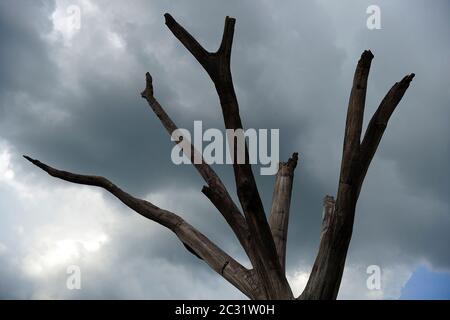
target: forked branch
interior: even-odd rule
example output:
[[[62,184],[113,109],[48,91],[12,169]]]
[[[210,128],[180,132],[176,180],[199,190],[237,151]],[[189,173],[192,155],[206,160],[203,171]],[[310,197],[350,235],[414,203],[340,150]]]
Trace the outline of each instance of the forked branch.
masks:
[[[245,146],[245,163],[238,164],[237,145],[231,140],[233,153],[233,166],[238,197],[249,228],[255,255],[250,258],[259,275],[269,298],[276,299],[287,299],[292,298],[292,293],[278,258],[277,252],[251,167],[248,155],[248,150]],[[225,26],[221,45],[217,51],[213,53],[207,51],[169,14],[165,14],[166,24],[172,32],[200,63],[209,75],[215,86],[219,97],[226,129],[238,130],[243,128],[239,112],[239,107],[234,88],[231,73],[230,60],[232,43],[234,31],[235,19],[229,17],[225,18]]]

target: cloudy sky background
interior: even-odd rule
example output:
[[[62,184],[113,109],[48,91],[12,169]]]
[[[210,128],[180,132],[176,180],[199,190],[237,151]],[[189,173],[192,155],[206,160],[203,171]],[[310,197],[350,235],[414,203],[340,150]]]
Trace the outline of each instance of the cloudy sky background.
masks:
[[[363,49],[371,49],[375,56],[369,80],[365,125],[388,89],[409,72],[417,75],[393,116],[367,176],[357,208],[356,220],[339,299],[450,298],[449,131],[450,81],[449,2],[443,1],[394,1],[312,1],[283,1],[283,5],[270,1],[167,1],[43,0],[37,1],[0,1],[0,275],[0,298],[66,299],[93,298],[179,299],[244,298],[240,293],[182,247],[175,236],[162,227],[137,215],[101,189],[69,184],[50,177],[20,157],[25,153],[60,169],[106,176],[128,191],[178,213],[247,266],[248,262],[220,215],[200,192],[203,182],[191,165],[175,166],[170,159],[172,144],[164,129],[138,93],[144,88],[144,72],[152,72],[156,96],[179,126],[191,129],[195,120],[203,120],[203,127],[223,128],[217,96],[206,73],[164,25],[163,13],[169,12],[211,52],[218,47],[226,14],[237,18],[232,59],[232,69],[243,121],[247,128],[280,128],[281,160],[297,150],[301,156],[294,183],[288,250],[288,277],[297,295],[305,284],[318,247],[322,199],[325,194],[336,194],[347,102],[356,63]],[[366,29],[366,8],[373,3],[381,6],[381,30]],[[68,265],[79,265],[82,273],[82,290],[66,289]],[[266,211],[270,208],[274,176],[257,176]],[[377,264],[382,270],[381,290],[368,290],[366,267]],[[81,29],[75,30],[67,26],[67,8],[73,4],[81,9]],[[231,166],[215,166],[230,190],[235,192]]]

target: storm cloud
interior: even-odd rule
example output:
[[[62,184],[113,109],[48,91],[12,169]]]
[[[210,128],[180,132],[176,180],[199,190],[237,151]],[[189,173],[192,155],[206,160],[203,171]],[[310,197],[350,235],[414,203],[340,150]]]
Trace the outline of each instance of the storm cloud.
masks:
[[[244,298],[240,293],[183,248],[175,237],[164,228],[135,214],[100,189],[68,184],[49,177],[21,158],[24,153],[61,169],[105,176],[132,193],[180,214],[236,258],[248,265],[246,257],[218,212],[200,192],[203,182],[191,165],[175,166],[170,159],[172,141],[139,93],[143,88],[145,71],[153,75],[155,95],[179,127],[191,129],[195,120],[203,120],[203,128],[223,128],[218,98],[206,73],[164,25],[163,13],[169,12],[211,52],[219,46],[225,15],[237,18],[232,57],[232,70],[244,125],[248,128],[280,128],[280,158],[285,161],[293,151],[300,154],[294,185],[287,258],[289,278],[297,294],[305,283],[318,247],[323,196],[336,194],[347,104],[354,70],[362,50],[371,49],[374,54],[367,95],[365,125],[390,87],[411,71],[417,75],[390,122],[362,188],[340,298],[398,298],[405,283],[419,265],[450,273],[449,151],[450,61],[448,1],[437,1],[431,6],[424,1],[376,1],[381,10],[381,30],[368,30],[366,7],[375,3],[355,0],[339,4],[326,0],[269,2],[265,1],[165,1],[43,0],[39,1],[1,1],[0,7],[0,204],[0,298],[168,298]],[[366,286],[366,267],[374,264],[382,267],[382,291],[369,291]],[[82,290],[66,290],[67,265],[80,265],[82,272]],[[274,176],[257,176],[266,212],[270,207]],[[218,165],[214,167],[231,191],[235,191],[231,165]],[[68,6],[80,8],[80,29],[74,30],[67,27]]]

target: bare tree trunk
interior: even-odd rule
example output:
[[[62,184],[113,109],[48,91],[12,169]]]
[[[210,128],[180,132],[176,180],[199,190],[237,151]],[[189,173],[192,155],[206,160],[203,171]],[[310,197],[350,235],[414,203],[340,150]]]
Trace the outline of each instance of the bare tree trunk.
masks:
[[[249,160],[247,146],[245,150],[245,163],[239,164],[237,160],[237,147],[234,143],[233,166],[237,193],[242,210],[236,205],[219,177],[203,159],[201,155],[190,142],[189,158],[206,183],[202,191],[222,215],[244,249],[254,268],[247,269],[175,213],[162,209],[147,201],[133,197],[103,177],[82,175],[56,169],[30,157],[24,156],[29,161],[54,177],[74,183],[100,187],[110,192],[131,209],[174,232],[187,250],[206,263],[216,272],[251,299],[294,299],[293,294],[286,278],[286,249],[290,206],[294,176],[298,158],[297,152],[285,163],[280,163],[275,182],[270,216],[267,220]],[[325,197],[320,247],[305,290],[297,299],[335,299],[338,293],[352,232],[356,205],[365,175],[381,139],[390,117],[406,91],[415,74],[408,75],[391,88],[371,119],[362,142],[360,142],[368,77],[373,54],[369,51],[364,51],[356,69],[349,101],[338,191],[336,201],[330,196]],[[243,129],[238,103],[233,84],[230,65],[235,19],[226,16],[223,36],[219,49],[215,52],[207,52],[170,14],[165,14],[166,24],[175,36],[193,55],[209,75],[215,86],[219,99],[226,129]],[[178,128],[155,97],[151,74],[147,73],[145,90],[141,94],[157,116],[168,133],[172,134]],[[193,161],[196,156],[202,159],[201,164]]]

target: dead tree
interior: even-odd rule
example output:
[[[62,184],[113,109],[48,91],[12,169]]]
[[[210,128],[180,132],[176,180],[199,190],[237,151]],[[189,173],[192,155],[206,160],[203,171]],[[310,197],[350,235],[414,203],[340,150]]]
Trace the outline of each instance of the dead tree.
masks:
[[[229,225],[245,251],[252,265],[251,270],[244,267],[177,214],[161,208],[145,200],[134,197],[104,177],[82,175],[56,169],[27,156],[25,158],[54,177],[75,183],[100,187],[110,192],[127,206],[143,216],[171,230],[189,251],[205,262],[215,271],[251,299],[295,299],[287,280],[285,272],[288,220],[294,173],[299,158],[296,152],[286,163],[280,163],[276,177],[270,215],[267,219],[249,161],[238,165],[234,151],[234,175],[240,207],[233,201],[221,180],[211,167],[203,161],[197,165],[193,160],[197,152],[191,144],[191,161],[205,182],[202,192],[214,205]],[[415,74],[406,75],[400,82],[394,84],[382,101],[369,123],[362,141],[361,137],[368,75],[373,56],[370,51],[364,51],[356,67],[348,107],[338,190],[336,200],[330,196],[325,197],[324,204],[323,226],[319,250],[305,289],[297,299],[333,299],[337,297],[352,232],[356,205],[363,181],[390,118]],[[175,36],[197,60],[209,75],[215,86],[220,102],[226,129],[243,129],[231,73],[230,61],[235,22],[234,18],[226,17],[223,35],[219,49],[215,52],[206,51],[170,14],[165,14],[165,23]],[[141,94],[157,116],[170,135],[178,128],[154,96],[152,77],[147,72],[145,89]],[[246,146],[245,155],[248,160],[248,151]]]

